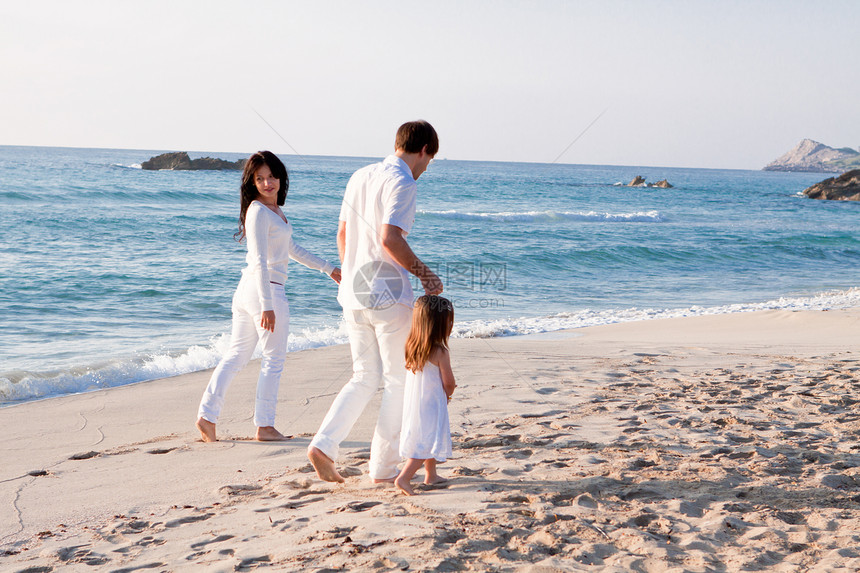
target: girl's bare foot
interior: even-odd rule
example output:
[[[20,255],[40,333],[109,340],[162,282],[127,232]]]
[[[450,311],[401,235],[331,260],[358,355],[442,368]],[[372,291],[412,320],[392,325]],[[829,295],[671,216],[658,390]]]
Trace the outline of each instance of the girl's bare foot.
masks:
[[[410,481],[402,477],[397,477],[394,481],[396,488],[408,496],[414,496],[415,493],[411,486]]]
[[[442,484],[448,482],[448,479],[442,477],[438,475],[433,476],[426,476],[423,483],[426,485],[435,485]]]
[[[269,426],[265,427],[258,427],[256,432],[255,441],[280,441],[288,439],[288,438],[275,429],[273,426]]]
[[[202,441],[207,442],[213,442],[217,441],[216,434],[216,425],[213,423],[201,417],[197,419],[196,425],[201,435]]]

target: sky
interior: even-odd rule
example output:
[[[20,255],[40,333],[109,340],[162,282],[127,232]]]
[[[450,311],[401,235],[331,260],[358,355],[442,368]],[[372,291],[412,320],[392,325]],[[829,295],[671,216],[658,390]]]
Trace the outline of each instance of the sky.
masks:
[[[30,2],[0,0],[0,145],[87,147],[247,153],[266,148],[281,154],[380,157],[392,152],[395,129],[405,121],[422,118],[434,124],[440,136],[440,159],[647,166],[759,169],[807,137],[834,147],[860,147],[860,78],[855,69],[860,47],[860,1],[799,1],[491,1],[382,2],[169,0],[50,1]]]

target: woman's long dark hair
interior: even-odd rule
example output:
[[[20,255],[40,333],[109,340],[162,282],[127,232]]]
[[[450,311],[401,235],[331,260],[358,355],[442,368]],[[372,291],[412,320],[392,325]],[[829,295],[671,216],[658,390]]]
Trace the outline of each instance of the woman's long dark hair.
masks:
[[[234,238],[240,242],[245,238],[245,221],[247,210],[253,200],[257,199],[258,193],[254,179],[257,170],[264,165],[268,166],[273,176],[280,180],[280,185],[277,197],[277,204],[280,206],[284,205],[289,186],[289,181],[287,169],[278,157],[270,151],[260,151],[252,155],[245,163],[240,190],[240,205],[239,230],[234,234]]]

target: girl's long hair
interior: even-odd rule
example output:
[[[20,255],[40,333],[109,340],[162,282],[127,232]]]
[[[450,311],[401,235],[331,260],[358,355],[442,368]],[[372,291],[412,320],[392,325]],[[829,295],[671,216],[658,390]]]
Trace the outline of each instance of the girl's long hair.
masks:
[[[453,327],[454,315],[453,305],[448,299],[434,295],[423,295],[416,300],[413,310],[411,329],[407,339],[405,348],[406,368],[414,373],[423,369],[435,347],[448,348],[448,339]]]
[[[238,231],[234,234],[234,238],[240,242],[245,238],[245,221],[247,210],[253,200],[257,199],[258,193],[254,179],[257,170],[264,165],[268,166],[273,176],[280,180],[280,185],[277,197],[277,205],[282,206],[285,202],[289,186],[289,181],[287,169],[278,157],[270,151],[260,151],[252,155],[245,163],[240,188],[240,210]]]

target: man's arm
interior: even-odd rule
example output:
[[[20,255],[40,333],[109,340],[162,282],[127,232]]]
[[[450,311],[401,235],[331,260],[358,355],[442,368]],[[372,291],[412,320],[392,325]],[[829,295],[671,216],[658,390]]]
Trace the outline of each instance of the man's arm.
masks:
[[[381,231],[382,246],[389,255],[399,264],[408,271],[418,277],[421,281],[427,295],[440,294],[444,288],[438,276],[429,269],[414,253],[404,237],[402,229],[394,225],[383,224]]]
[[[339,224],[337,234],[337,245],[340,261],[342,265],[345,255],[346,233],[346,221],[339,221]]]

